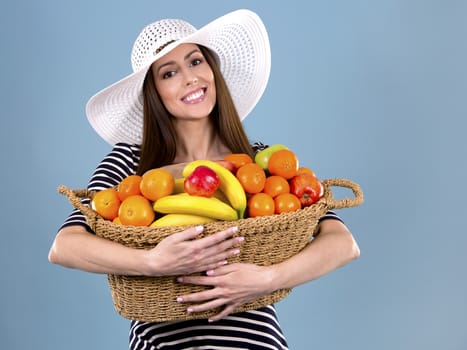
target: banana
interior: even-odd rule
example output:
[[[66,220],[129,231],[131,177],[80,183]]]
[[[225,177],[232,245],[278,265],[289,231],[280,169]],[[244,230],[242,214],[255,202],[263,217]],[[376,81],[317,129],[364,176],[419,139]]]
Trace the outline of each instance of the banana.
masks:
[[[197,225],[215,221],[215,219],[209,217],[197,215],[187,214],[166,214],[152,223],[150,226],[154,227],[167,226],[178,226],[193,225]]]
[[[247,203],[246,194],[241,184],[232,172],[217,162],[208,160],[196,160],[186,165],[183,170],[183,177],[187,177],[193,172],[196,167],[203,165],[209,167],[216,172],[220,179],[220,184],[219,189],[225,194],[231,205],[237,212],[239,217],[243,219]]]
[[[230,202],[224,193],[219,189],[217,190],[216,190],[213,196],[218,199],[225,203],[230,205]]]
[[[176,178],[174,182],[174,188],[172,194],[187,194],[184,188],[184,184],[185,178],[181,177],[183,178]],[[228,199],[224,193],[219,189],[217,190],[216,190],[213,196],[218,199],[228,204],[230,204],[230,203]]]
[[[167,214],[188,214],[204,216],[219,220],[231,221],[238,219],[237,211],[229,205],[214,197],[210,198],[185,194],[176,194],[163,197],[154,202],[153,209],[157,212]]]
[[[185,178],[183,177],[181,178],[176,178],[174,181],[174,188],[172,193],[174,194],[183,193],[185,192],[184,186],[184,182]]]

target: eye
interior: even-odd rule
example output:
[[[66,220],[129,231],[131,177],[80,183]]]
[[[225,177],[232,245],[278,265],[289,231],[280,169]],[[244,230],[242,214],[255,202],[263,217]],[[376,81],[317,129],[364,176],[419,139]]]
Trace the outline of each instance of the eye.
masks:
[[[195,58],[192,60],[191,61],[190,65],[192,66],[196,66],[202,63],[202,60],[199,58]]]
[[[163,79],[167,79],[170,78],[176,74],[176,72],[174,71],[168,71],[164,73],[163,72],[162,77]]]

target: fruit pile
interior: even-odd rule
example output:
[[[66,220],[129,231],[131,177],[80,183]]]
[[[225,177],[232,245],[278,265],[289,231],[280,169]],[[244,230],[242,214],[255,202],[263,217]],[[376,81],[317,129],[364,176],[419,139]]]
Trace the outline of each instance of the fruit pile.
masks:
[[[202,160],[193,161],[184,167],[181,178],[174,178],[170,172],[162,168],[152,169],[141,175],[131,175],[122,180],[116,188],[111,188],[96,192],[91,201],[91,208],[105,219],[110,220],[117,224],[137,226],[173,226],[201,224],[218,220],[232,221],[243,218],[279,214],[294,211],[312,205],[324,195],[324,187],[311,168],[299,167],[299,162],[295,153],[282,144],[276,144],[256,153],[254,160],[249,155],[241,153],[233,153],[218,161]]]

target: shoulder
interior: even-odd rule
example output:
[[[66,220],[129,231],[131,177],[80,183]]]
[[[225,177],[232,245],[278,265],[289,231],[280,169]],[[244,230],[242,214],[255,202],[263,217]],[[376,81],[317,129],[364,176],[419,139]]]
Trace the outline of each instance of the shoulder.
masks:
[[[123,167],[131,169],[136,169],[139,163],[141,151],[141,147],[139,145],[123,143],[118,143],[113,146],[111,151],[105,156],[100,165],[106,164],[110,164],[116,166]]]
[[[109,187],[116,186],[121,180],[127,176],[135,173],[139,163],[140,155],[140,146],[126,143],[118,143],[113,146],[111,151],[104,157],[95,170],[88,185],[88,189],[99,190]]]
[[[256,153],[268,147],[268,145],[263,143],[264,142],[257,141],[255,143],[254,141],[251,145],[254,152],[255,153]]]
[[[139,160],[141,152],[141,147],[140,145],[124,143],[121,142],[114,145],[111,151],[108,156],[116,156],[124,158],[132,159],[137,159]]]

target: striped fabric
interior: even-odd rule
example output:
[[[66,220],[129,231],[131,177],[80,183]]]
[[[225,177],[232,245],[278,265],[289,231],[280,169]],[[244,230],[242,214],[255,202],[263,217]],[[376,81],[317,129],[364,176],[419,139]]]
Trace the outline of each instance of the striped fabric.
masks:
[[[256,310],[233,314],[217,322],[211,323],[204,319],[172,322],[152,323],[137,321],[131,321],[129,343],[131,350],[176,349],[275,349],[288,349],[287,344],[277,319],[274,306],[270,305]],[[122,179],[136,171],[140,156],[140,146],[120,143],[115,145],[112,150],[97,167],[88,184],[88,190],[100,190],[117,185]],[[87,224],[84,216],[78,210],[74,210],[61,227],[76,225],[84,226],[91,233],[93,232]],[[335,213],[329,212],[322,219],[340,219]],[[253,147],[256,152],[267,146],[261,143],[253,143]],[[84,200],[87,205],[90,200]]]
[[[159,323],[149,323],[132,320],[130,332],[130,349],[134,350],[165,349],[262,349],[288,349],[286,341],[278,323],[275,308],[271,305],[260,309],[231,315],[217,322],[209,323],[205,320],[195,320]]]

